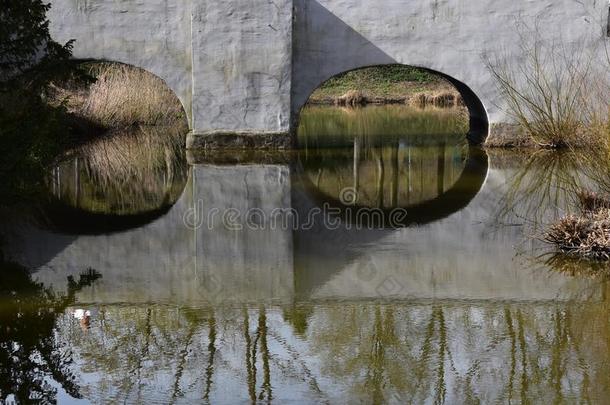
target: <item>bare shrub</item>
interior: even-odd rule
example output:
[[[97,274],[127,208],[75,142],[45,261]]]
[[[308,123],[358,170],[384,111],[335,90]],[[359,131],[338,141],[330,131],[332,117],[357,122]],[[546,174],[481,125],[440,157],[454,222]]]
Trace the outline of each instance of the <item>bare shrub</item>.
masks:
[[[509,56],[485,61],[506,100],[509,112],[536,145],[553,148],[566,146],[570,147],[597,144],[608,142],[608,129],[610,101],[607,96],[610,89],[608,78],[608,68],[601,65],[593,52],[589,54],[584,50],[577,50],[546,43],[536,38],[531,45],[524,41],[520,48],[523,58],[523,63],[517,66]]]

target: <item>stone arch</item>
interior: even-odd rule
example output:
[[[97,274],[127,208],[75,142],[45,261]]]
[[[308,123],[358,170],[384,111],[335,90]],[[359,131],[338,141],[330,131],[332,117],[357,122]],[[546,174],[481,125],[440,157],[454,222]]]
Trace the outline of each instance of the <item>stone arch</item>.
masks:
[[[487,111],[482,101],[468,85],[461,81],[447,74],[425,67],[392,62],[388,63],[369,64],[337,72],[329,75],[325,75],[322,80],[316,80],[317,85],[308,87],[307,90],[296,93],[292,96],[293,106],[292,110],[293,116],[293,127],[296,131],[298,127],[300,114],[310,97],[312,93],[325,83],[333,78],[346,73],[372,67],[387,66],[407,66],[415,68],[431,73],[444,79],[453,85],[460,94],[469,112],[469,131],[467,135],[469,142],[473,145],[479,145],[483,143],[487,137],[489,132],[489,123]]]

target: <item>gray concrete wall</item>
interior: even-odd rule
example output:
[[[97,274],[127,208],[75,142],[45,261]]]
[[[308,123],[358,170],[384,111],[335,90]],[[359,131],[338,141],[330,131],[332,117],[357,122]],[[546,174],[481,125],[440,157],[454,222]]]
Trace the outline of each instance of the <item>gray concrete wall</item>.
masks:
[[[53,0],[49,15],[52,35],[59,43],[75,38],[74,58],[95,59],[122,62],[143,68],[162,78],[177,95],[186,110],[193,132],[202,134],[249,133],[281,133],[288,139],[290,120],[292,0],[243,0],[237,1],[143,0],[120,1],[108,0]]]
[[[191,119],[191,130],[208,137],[191,139],[190,146],[223,145],[236,142],[246,146],[288,146],[288,133],[298,121],[298,114],[308,97],[321,83],[339,73],[366,66],[398,63],[422,67],[446,74],[464,95],[476,123],[511,123],[505,111],[505,103],[484,63],[484,57],[507,56],[516,67],[523,63],[519,36],[528,31],[517,26],[539,27],[540,35],[570,49],[586,50],[602,55],[604,44],[608,44],[607,29],[608,3],[600,0],[514,0],[433,0],[367,0],[239,0],[223,1],[201,0],[53,0],[50,15],[52,35],[59,41],[76,39],[74,57],[114,60],[142,67],[163,78],[179,97]]]
[[[193,14],[193,82],[194,128],[196,132],[207,133],[222,132],[265,133],[289,132],[290,112],[292,26],[292,0],[241,0],[237,1],[194,1]]]

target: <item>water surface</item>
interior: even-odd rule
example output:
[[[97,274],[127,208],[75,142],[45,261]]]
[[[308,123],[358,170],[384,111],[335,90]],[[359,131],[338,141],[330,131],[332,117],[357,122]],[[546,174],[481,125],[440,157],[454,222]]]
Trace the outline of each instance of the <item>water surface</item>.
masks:
[[[151,165],[136,165],[127,175],[113,176],[118,167],[93,161],[90,155],[77,156],[54,169],[47,202],[28,212],[6,218],[3,236],[5,255],[15,263],[3,266],[0,295],[0,394],[23,400],[46,397],[64,402],[193,403],[277,402],[338,403],[602,402],[609,394],[610,335],[606,281],[586,263],[553,258],[545,245],[529,237],[571,205],[565,181],[580,181],[579,164],[549,165],[550,159],[570,160],[557,155],[541,158],[469,148],[459,119],[443,110],[418,115],[404,107],[379,107],[356,110],[327,108],[304,110],[298,151],[290,154],[219,153],[189,156],[188,165],[180,148],[152,147]],[[393,213],[405,213],[397,220],[388,218]]]

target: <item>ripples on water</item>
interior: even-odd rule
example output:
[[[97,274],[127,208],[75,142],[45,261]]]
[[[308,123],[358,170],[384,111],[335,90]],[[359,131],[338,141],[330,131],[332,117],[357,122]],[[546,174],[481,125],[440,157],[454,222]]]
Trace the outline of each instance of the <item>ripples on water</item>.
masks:
[[[610,359],[607,291],[604,277],[590,277],[589,264],[547,259],[542,245],[526,236],[570,206],[566,185],[580,181],[579,165],[531,159],[514,153],[468,149],[460,119],[445,111],[414,112],[403,107],[378,107],[361,110],[313,109],[304,112],[299,138],[300,150],[292,154],[219,154],[189,157],[188,164],[175,137],[158,137],[139,150],[143,134],[134,134],[125,141],[100,141],[102,146],[81,150],[51,172],[48,201],[35,209],[35,215],[7,218],[3,236],[5,255],[13,260],[0,273],[0,393],[26,401],[37,398],[67,401],[158,403],[289,401],[341,403],[516,402],[573,402],[600,401],[608,396]],[[387,213],[398,206],[406,210],[408,218],[397,224],[358,228],[346,216],[347,211],[366,207]],[[284,209],[299,220],[282,227],[272,220],[275,209]],[[228,223],[217,213],[236,212],[243,216]],[[326,205],[332,210],[310,218],[311,212]],[[122,151],[109,160],[102,156],[113,148]],[[340,193],[351,190],[355,199],[346,201]]]

